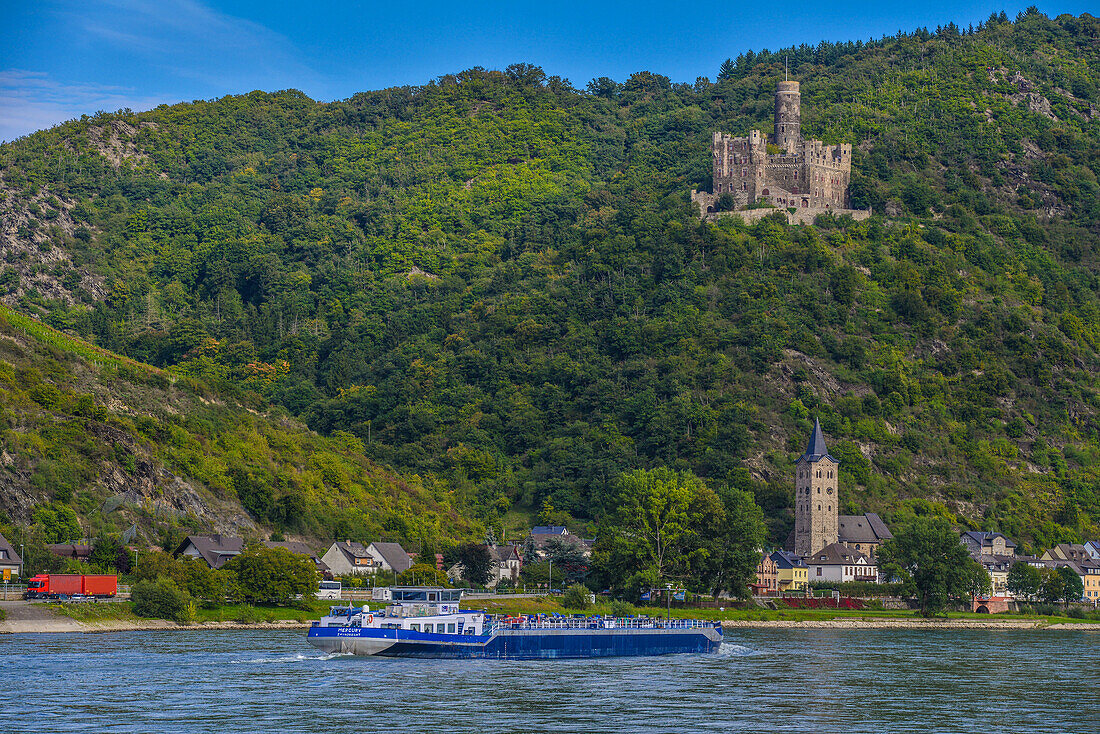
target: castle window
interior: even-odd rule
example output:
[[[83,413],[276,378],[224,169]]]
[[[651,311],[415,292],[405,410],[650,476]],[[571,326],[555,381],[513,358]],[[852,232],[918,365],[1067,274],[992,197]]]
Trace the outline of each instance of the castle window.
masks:
[[[822,475],[821,470],[817,470],[817,478],[821,478]]]

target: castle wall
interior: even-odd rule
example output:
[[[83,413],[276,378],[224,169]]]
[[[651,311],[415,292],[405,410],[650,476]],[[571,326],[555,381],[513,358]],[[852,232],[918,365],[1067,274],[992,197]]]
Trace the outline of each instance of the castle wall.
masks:
[[[802,140],[800,122],[800,94],[798,82],[785,81],[778,84],[775,100],[775,130],[771,141],[784,151],[779,154],[767,154],[768,137],[758,130],[752,130],[748,136],[738,137],[719,132],[713,134],[713,194],[717,197],[727,193],[733,194],[738,208],[766,200],[778,207],[814,210],[843,210],[848,208],[851,171],[851,144],[827,146],[818,140]]]

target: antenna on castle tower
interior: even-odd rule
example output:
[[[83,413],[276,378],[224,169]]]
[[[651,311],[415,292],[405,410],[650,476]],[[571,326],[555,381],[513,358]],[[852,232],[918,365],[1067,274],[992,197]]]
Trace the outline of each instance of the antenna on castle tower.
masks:
[[[789,81],[788,72],[788,56],[785,56],[785,81]]]

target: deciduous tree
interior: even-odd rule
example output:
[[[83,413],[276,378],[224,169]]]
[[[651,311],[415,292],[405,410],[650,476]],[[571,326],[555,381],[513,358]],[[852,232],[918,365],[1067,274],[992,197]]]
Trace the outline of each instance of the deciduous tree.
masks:
[[[894,537],[883,544],[880,559],[884,570],[911,580],[923,616],[929,616],[943,611],[951,600],[966,599],[988,587],[988,577],[980,565],[970,557],[951,524],[942,518],[918,517],[895,532]]]

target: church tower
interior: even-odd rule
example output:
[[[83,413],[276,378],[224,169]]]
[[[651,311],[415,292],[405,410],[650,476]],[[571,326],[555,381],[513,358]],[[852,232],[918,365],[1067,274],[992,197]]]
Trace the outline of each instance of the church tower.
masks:
[[[815,419],[814,429],[805,453],[796,461],[795,480],[796,487],[795,508],[795,554],[806,557],[838,541],[838,461],[828,453],[819,420]]]

